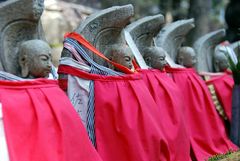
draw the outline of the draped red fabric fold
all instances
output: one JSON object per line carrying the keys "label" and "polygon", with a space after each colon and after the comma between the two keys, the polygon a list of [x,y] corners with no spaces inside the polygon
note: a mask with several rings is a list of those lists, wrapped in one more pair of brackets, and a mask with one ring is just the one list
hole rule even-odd
{"label": "draped red fabric fold", "polygon": [[207,80],[206,83],[208,85],[214,85],[215,90],[220,103],[221,103],[222,106],[227,117],[230,122],[231,120],[232,114],[231,110],[232,106],[232,92],[234,84],[233,78],[228,74],[223,74],[225,75],[215,76],[211,76],[210,80]]}
{"label": "draped red fabric fold", "polygon": [[191,140],[191,144],[194,153],[197,160],[201,161],[213,155],[225,153],[231,149],[236,150],[237,148],[229,139],[226,134],[226,132],[224,124],[220,117],[217,113],[214,106],[209,92],[206,85],[196,73],[193,69],[179,68],[167,68],[166,71],[170,73],[173,79],[182,91],[182,94],[184,98],[185,110],[185,120],[189,127],[190,131]]}
{"label": "draped red fabric fold", "polygon": [[72,67],[60,66],[59,73],[68,73],[86,79],[88,75],[90,80],[94,80],[95,110],[95,129],[97,149],[98,152],[104,161],[163,161],[170,160],[171,152],[165,139],[162,133],[162,129],[161,124],[159,124],[159,113],[157,106],[148,89],[142,79],[140,74],[135,74],[119,76],[105,76],[99,75],[99,77],[95,74],[90,74],[76,69]]}
{"label": "draped red fabric fold", "polygon": [[0,101],[2,104],[4,120],[4,124],[10,159],[12,161],[102,161],[89,140],[86,132],[81,122],[81,121],[64,92],[58,86],[57,81],[42,79],[35,79],[37,80],[25,81],[0,81]]}
{"label": "draped red fabric fold", "polygon": [[163,133],[166,138],[168,142],[171,153],[171,161],[186,161],[191,160],[190,155],[190,138],[188,130],[186,126],[183,114],[185,109],[184,110],[183,98],[179,88],[168,75],[164,72],[154,69],[149,70],[140,70],[139,72],[143,74],[143,79],[146,84],[156,103],[157,103],[159,112],[158,112],[160,120],[159,124],[162,124],[163,128]]}

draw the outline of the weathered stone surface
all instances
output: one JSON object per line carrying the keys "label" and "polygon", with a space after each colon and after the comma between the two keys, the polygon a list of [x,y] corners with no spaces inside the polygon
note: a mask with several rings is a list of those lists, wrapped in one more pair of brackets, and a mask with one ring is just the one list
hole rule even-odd
{"label": "weathered stone surface", "polygon": [[213,55],[216,45],[223,41],[225,36],[225,31],[224,29],[220,29],[220,30],[215,31],[207,34],[201,37],[197,40],[196,41],[193,46],[196,52],[197,56],[197,60],[196,69],[200,72],[213,72]]}
{"label": "weathered stone surface", "polygon": [[178,51],[178,53],[176,59],[176,63],[177,63],[187,68],[194,68],[197,61],[196,54],[195,50],[191,47],[187,46],[182,46],[184,47],[180,47]]}
{"label": "weathered stone surface", "polygon": [[226,46],[222,45],[224,44],[220,44],[216,46],[214,51],[212,60],[213,66],[213,71],[216,72],[225,72],[229,67],[228,59],[226,53],[227,55],[228,50],[227,50]]}
{"label": "weathered stone surface", "polygon": [[[125,42],[124,38],[121,33],[122,29],[129,23],[130,19],[133,15],[134,14],[132,5],[127,5],[123,6],[116,6],[99,11],[93,14],[88,17],[76,28],[75,32],[76,32],[82,35],[101,52],[104,53],[104,50],[109,46],[115,44],[125,44]],[[101,60],[97,57],[90,53],[90,57],[94,60],[100,64],[104,64],[103,60]],[[65,50],[63,50],[62,55],[63,56],[70,56],[70,54]]]}
{"label": "weathered stone surface", "polygon": [[131,23],[130,25],[126,26],[125,30],[129,32],[130,33],[132,38],[136,44],[138,48],[140,48],[148,46],[153,46],[154,44],[153,39],[161,29],[164,23],[164,16],[160,14],[158,15],[152,16],[148,16]]}
{"label": "weathered stone surface", "polygon": [[18,55],[18,63],[20,66],[20,76],[24,78],[31,78],[29,79],[38,78],[48,78],[52,68],[51,55],[51,49],[49,45],[45,41],[37,39],[33,39],[35,40],[29,40],[25,41],[20,45]]}
{"label": "weathered stone surface", "polygon": [[[134,71],[134,66],[133,64],[134,56],[129,46],[125,45],[121,45],[115,44],[116,45],[112,45],[107,48],[106,49],[104,53],[105,56],[109,59],[116,63],[120,64],[133,71]],[[116,71],[122,72],[120,70],[111,64],[109,63],[108,62],[105,66]]]}
{"label": "weathered stone surface", "polygon": [[43,39],[43,33],[40,18],[44,8],[43,0],[13,0],[0,3],[0,31],[1,29],[0,36],[0,57],[1,61],[0,66],[0,70],[6,71],[13,74],[17,74],[18,69],[19,67],[17,61],[17,53],[19,45],[24,41],[32,39]]}
{"label": "weathered stone surface", "polygon": [[[143,53],[144,48],[154,46],[154,39],[153,39],[159,32],[162,27],[164,23],[164,16],[160,14],[158,15],[152,16],[148,16],[140,19],[132,23],[125,27],[125,38],[133,52],[137,61],[141,68],[147,68],[147,66],[141,54],[142,53]],[[130,37],[126,35],[130,34]]]}
{"label": "weathered stone surface", "polygon": [[174,61],[176,60],[176,58],[178,50],[181,46],[184,41],[186,36],[189,32],[190,30],[194,28],[194,19],[189,19],[185,20],[182,20],[176,21],[172,23],[168,24],[163,28],[162,28],[158,34],[155,39],[155,42],[156,46],[161,47],[165,50]]}

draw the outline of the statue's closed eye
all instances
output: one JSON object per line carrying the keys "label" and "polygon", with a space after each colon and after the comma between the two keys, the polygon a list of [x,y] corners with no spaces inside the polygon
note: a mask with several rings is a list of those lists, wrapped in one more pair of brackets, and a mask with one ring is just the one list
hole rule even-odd
{"label": "statue's closed eye", "polygon": [[160,61],[164,61],[165,59],[165,57],[160,57],[158,58]]}
{"label": "statue's closed eye", "polygon": [[124,59],[126,61],[130,61],[132,59],[128,56],[125,56]]}
{"label": "statue's closed eye", "polygon": [[41,58],[40,59],[44,61],[46,61],[50,58],[47,56],[43,55],[39,57]]}

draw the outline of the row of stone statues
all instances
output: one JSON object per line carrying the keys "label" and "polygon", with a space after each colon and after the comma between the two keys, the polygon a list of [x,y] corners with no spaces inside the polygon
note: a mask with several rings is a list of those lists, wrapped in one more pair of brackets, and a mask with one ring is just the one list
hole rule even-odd
{"label": "row of stone statues", "polygon": [[[130,19],[133,15],[133,5],[122,6],[112,7],[98,12],[92,15],[80,24],[76,31],[81,34],[101,52],[105,54],[110,59],[124,65],[128,68],[133,69],[131,62],[134,56],[140,67],[146,69],[148,65],[153,68],[163,69],[166,64],[177,67],[195,67],[200,72],[221,72],[227,69],[228,65],[224,50],[220,50],[217,46],[220,42],[224,40],[225,33],[224,29],[210,33],[200,38],[195,42],[193,47],[183,46],[187,34],[194,26],[194,19],[176,21],[176,22],[164,25],[164,17],[160,15],[145,17],[134,22],[130,23]],[[1,51],[1,70],[26,78],[30,78],[47,77],[50,70],[50,63],[43,68],[39,63],[46,60],[41,58],[44,56],[39,56],[41,61],[31,61],[35,53],[38,57],[42,49],[48,62],[51,56],[49,52],[50,48],[44,41],[40,20],[40,17],[43,10],[43,1],[32,1],[26,9],[23,1],[15,1],[2,3],[0,7],[1,11],[1,26],[2,30],[0,47]],[[17,16],[8,15],[6,11],[12,6],[19,6],[15,13]],[[94,57],[94,55],[89,55],[98,63],[113,68],[108,64],[99,59]],[[66,50],[63,50],[62,57],[69,56]],[[30,39],[41,38],[38,40],[32,40]],[[31,71],[40,69],[38,71]]]}
{"label": "row of stone statues", "polygon": [[[108,8],[90,16],[86,21],[82,22],[76,30],[77,33],[82,34],[85,38],[110,59],[115,61],[131,69],[133,65],[125,64],[124,60],[122,60],[126,54],[128,57],[131,51],[141,68],[148,68],[147,66],[160,69],[167,64],[174,67],[195,67],[200,72],[224,72],[228,67],[228,63],[225,51],[219,50],[218,49],[217,45],[224,40],[225,33],[224,29],[207,34],[197,40],[192,47],[187,46],[183,46],[187,34],[194,26],[194,21],[193,19],[177,21],[164,26],[164,17],[160,15],[145,17],[134,22],[130,23],[130,19],[133,15],[133,7],[130,5]],[[117,14],[122,16],[118,20],[118,24],[115,23],[115,19],[108,19],[112,16]],[[91,55],[96,62],[103,65],[105,63]],[[66,51],[63,51],[62,56],[67,56]],[[124,55],[123,51],[128,52]],[[166,56],[166,62],[164,61]]]}
{"label": "row of stone statues", "polygon": [[[32,133],[30,124],[23,127],[30,129],[31,135],[37,138],[48,135],[45,130],[51,127],[50,121],[57,119],[57,123],[52,126],[55,130],[50,138],[58,135],[66,139],[66,149],[64,145],[58,145],[59,141],[56,136],[55,143],[49,143],[49,147],[56,147],[48,152],[48,144],[49,138],[45,139],[43,143],[37,141],[40,149],[44,149],[43,156],[47,154],[51,158],[53,153],[70,155],[65,160],[72,157],[78,160],[87,157],[94,157],[95,152],[85,148],[82,143],[74,142],[80,140],[86,131],[75,133],[80,127],[73,125],[83,124],[93,145],[104,160],[149,160],[203,160],[212,155],[224,152],[230,149],[238,149],[231,142],[226,134],[225,127],[214,106],[217,101],[212,102],[211,97],[214,92],[209,92],[206,85],[193,69],[189,70],[185,68],[194,68],[199,72],[221,72],[226,70],[228,66],[225,47],[216,46],[224,40],[225,30],[219,30],[200,37],[192,47],[184,45],[186,36],[194,26],[194,19],[176,21],[166,25],[163,15],[148,16],[133,22],[129,22],[134,13],[134,9],[132,5],[116,6],[102,10],[91,15],[78,26],[74,32],[65,35],[64,45],[61,61],[59,68],[60,77],[58,81],[39,79],[28,81],[8,81],[10,87],[15,84],[18,88],[10,91],[3,100],[4,106],[9,108],[16,116],[23,115],[15,111],[16,104],[12,104],[14,98],[10,97],[20,90],[21,82],[26,88],[26,93],[34,95],[33,99],[27,95],[18,98],[20,102],[26,101],[29,109],[33,113],[24,123],[30,120],[43,120],[34,130],[40,133]],[[53,69],[51,61],[51,49],[45,41],[41,27],[40,17],[43,10],[43,0],[13,0],[0,3],[0,27],[1,31],[0,38],[0,66],[1,70],[25,79],[48,78]],[[53,108],[47,106],[46,102],[53,104]],[[27,146],[27,152],[31,152],[31,146]],[[65,122],[64,117],[74,121]],[[14,10],[16,15],[7,15]],[[59,87],[66,91],[68,98]],[[18,134],[12,133],[15,137],[19,139]],[[29,156],[39,157],[34,153]],[[64,104],[60,101],[65,101],[70,105]],[[72,109],[72,115],[67,116]],[[61,110],[54,113],[54,109]],[[12,124],[17,125],[15,119]],[[2,93],[7,90],[3,87]],[[77,116],[78,112],[82,121]],[[27,138],[27,144],[31,142]],[[15,151],[21,151],[19,147]],[[20,106],[25,107],[23,102]],[[33,109],[35,103],[37,108]],[[75,155],[85,153],[81,156]],[[167,66],[174,67],[168,69]],[[167,72],[162,72],[165,68]],[[58,153],[59,149],[63,153]],[[44,91],[47,95],[43,95]]]}
{"label": "row of stone statues", "polygon": [[[129,22],[132,16],[133,6],[128,5],[124,6],[115,6],[91,15],[76,28],[74,35],[81,35],[110,60],[123,66],[134,72],[144,75],[144,71],[136,68],[147,69],[153,68],[163,70],[166,65],[174,68],[165,68],[167,72],[162,72],[177,83],[181,89],[181,94],[175,94],[178,99],[182,93],[185,96],[184,101],[184,105],[188,112],[187,116],[192,119],[185,118],[183,122],[187,124],[194,123],[189,127],[193,140],[199,142],[201,136],[207,145],[213,143],[213,146],[208,145],[202,147],[203,143],[199,143],[200,148],[192,147],[198,161],[202,159],[207,156],[205,152],[208,147],[213,147],[222,141],[211,141],[215,138],[215,132],[223,136],[220,137],[227,136],[225,131],[217,130],[218,127],[225,128],[223,122],[216,121],[221,119],[215,110],[220,101],[212,100],[211,97],[216,99],[215,92],[209,92],[206,83],[191,69],[189,70],[184,68],[195,68],[199,72],[206,72],[223,71],[229,67],[218,69],[213,67],[213,60],[219,66],[223,64],[220,61],[224,53],[218,57],[214,52],[217,45],[224,40],[224,30],[213,32],[202,37],[194,43],[193,47],[184,45],[186,35],[194,26],[194,20],[181,20],[165,25],[163,15],[158,15],[146,17],[133,22]],[[99,122],[103,122],[103,116],[100,114],[110,114],[104,118],[117,118],[117,115],[108,113],[112,107],[116,107],[118,112],[122,110],[120,106],[125,110],[131,106],[128,100],[136,101],[136,98],[131,98],[127,91],[122,92],[126,87],[131,88],[124,79],[124,77],[111,77],[113,74],[101,69],[93,64],[85,62],[91,69],[85,73],[75,66],[69,63],[68,70],[64,64],[60,63],[60,81],[67,80],[63,89],[66,90],[69,97],[75,105],[76,110],[85,123],[91,140],[95,146],[98,141],[98,136],[94,137],[94,123],[90,120],[95,120],[96,126]],[[72,61],[76,58],[74,49],[71,49],[71,45],[77,50],[79,55],[83,56],[83,51],[81,47],[86,50],[89,57],[101,66],[109,67],[122,74],[124,71],[108,61],[91,50],[84,45],[85,40],[79,41],[78,38],[67,37],[62,54],[62,58],[69,57]],[[155,75],[151,74],[146,76],[150,84],[148,87],[156,101],[161,109],[169,110],[172,106],[174,111],[165,114],[163,110],[161,115],[173,118],[173,114],[177,107],[170,105],[164,107],[165,101],[169,101],[165,96],[169,94],[168,92],[162,94],[161,89],[167,88],[170,90],[175,87],[172,83],[171,85],[164,84],[159,80],[165,78],[160,76],[159,70],[144,70],[150,73],[159,72]],[[77,105],[76,95],[82,96],[88,92],[90,102],[92,94],[91,92],[92,86],[89,85],[89,90],[85,87],[87,81],[94,82],[94,97],[95,108],[92,112],[92,106],[83,102]],[[98,120],[88,116],[96,110],[96,118],[101,115],[101,119]],[[122,94],[128,96],[128,98],[122,98],[117,94]],[[117,89],[116,93],[110,90],[110,86]],[[170,121],[164,120],[160,123],[171,124]],[[87,108],[86,112],[80,111],[83,106]],[[203,151],[203,158],[196,156]],[[118,133],[119,124],[114,127]],[[119,96],[120,102],[113,100]],[[98,108],[103,109],[108,108],[99,113]],[[143,85],[137,87],[140,89],[146,87]],[[196,133],[190,128],[197,128]],[[133,76],[138,74],[132,74],[123,76]],[[105,90],[106,92],[99,93],[100,90]],[[170,132],[167,128],[162,131]],[[112,105],[112,102],[116,102],[116,106]],[[215,113],[213,118],[210,113]],[[203,127],[200,128],[199,122]],[[71,42],[67,41],[72,38]],[[129,114],[123,115],[128,117]],[[137,65],[133,62],[137,61]],[[74,74],[71,70],[75,70]],[[182,117],[182,113],[178,114]],[[107,86],[100,86],[103,84]],[[211,123],[216,122],[215,125]],[[107,77],[108,73],[110,77]],[[207,124],[201,124],[203,122]]]}

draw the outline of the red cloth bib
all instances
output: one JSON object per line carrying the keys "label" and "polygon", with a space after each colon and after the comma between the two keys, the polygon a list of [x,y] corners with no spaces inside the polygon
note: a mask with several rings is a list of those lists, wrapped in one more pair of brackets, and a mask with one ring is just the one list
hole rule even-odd
{"label": "red cloth bib", "polygon": [[171,152],[163,135],[161,124],[159,124],[159,111],[156,104],[144,82],[139,74],[134,74],[119,76],[105,76],[86,73],[75,68],[67,66],[59,66],[59,73],[71,74],[85,79],[94,80],[95,108],[95,129],[97,150],[104,161],[161,161],[170,160]]}
{"label": "red cloth bib", "polygon": [[73,108],[69,100],[63,91],[58,86],[57,81],[42,79],[35,79],[37,80],[25,81],[0,81],[0,101],[2,104],[4,120],[4,124],[10,159],[12,161],[102,161],[90,142],[79,117]]}
{"label": "red cloth bib", "polygon": [[163,133],[166,138],[168,142],[171,155],[171,161],[186,161],[191,160],[190,155],[190,138],[189,133],[185,124],[184,116],[183,115],[184,111],[183,98],[179,88],[168,75],[164,72],[154,69],[149,70],[140,70],[141,74],[142,72],[144,81],[158,106],[159,122],[163,127]]}
{"label": "red cloth bib", "polygon": [[181,68],[166,68],[167,72],[171,73],[173,79],[182,91],[182,94],[184,98],[185,109],[186,113],[185,118],[190,130],[191,141],[191,145],[194,153],[197,160],[202,160],[206,159],[212,155],[225,153],[231,149],[234,150],[238,148],[231,142],[227,136],[223,121],[221,119],[218,115],[212,102],[211,97],[206,85],[196,73],[193,69]]}

